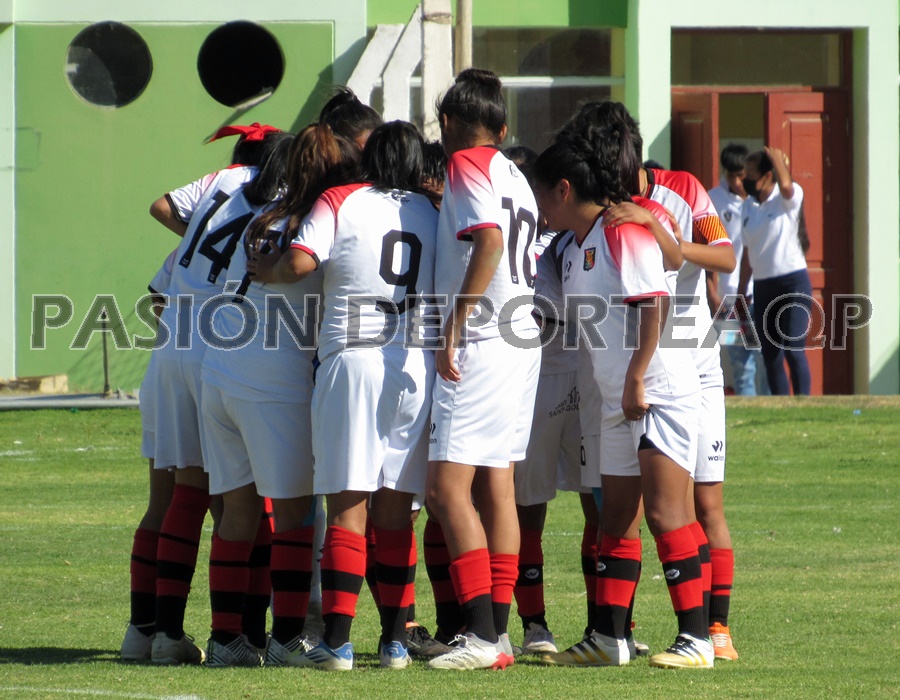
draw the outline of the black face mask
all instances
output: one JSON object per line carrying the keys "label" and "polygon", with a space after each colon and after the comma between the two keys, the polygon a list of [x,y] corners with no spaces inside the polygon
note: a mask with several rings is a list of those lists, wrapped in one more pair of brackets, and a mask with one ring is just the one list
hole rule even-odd
{"label": "black face mask", "polygon": [[744,189],[748,196],[752,197],[758,201],[759,199],[760,190],[755,186],[759,178],[755,179],[749,178],[743,178],[742,182]]}

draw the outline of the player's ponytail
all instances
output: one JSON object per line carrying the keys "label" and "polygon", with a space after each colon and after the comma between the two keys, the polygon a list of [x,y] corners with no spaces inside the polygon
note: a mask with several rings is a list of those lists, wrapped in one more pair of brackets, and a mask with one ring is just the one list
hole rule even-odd
{"label": "player's ponytail", "polygon": [[455,120],[469,133],[483,129],[493,136],[497,144],[502,140],[500,137],[506,124],[507,116],[506,104],[502,94],[502,84],[498,76],[490,71],[470,67],[459,74],[452,85],[439,101],[437,105],[438,118],[447,117]]}
{"label": "player's ponytail", "polygon": [[340,85],[319,113],[319,122],[328,125],[336,134],[360,143],[366,139],[363,138],[383,123],[382,117],[371,107],[362,103],[351,89]]}
{"label": "player's ponytail", "polygon": [[372,132],[361,155],[360,167],[362,180],[383,191],[394,189],[418,192],[422,190],[424,175],[423,139],[415,126],[408,122],[400,121],[392,121],[379,127]]}

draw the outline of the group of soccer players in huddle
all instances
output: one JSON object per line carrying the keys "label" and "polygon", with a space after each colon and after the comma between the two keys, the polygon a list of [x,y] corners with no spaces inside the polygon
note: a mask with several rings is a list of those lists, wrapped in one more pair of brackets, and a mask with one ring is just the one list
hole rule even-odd
{"label": "group of soccer players in huddle", "polygon": [[[363,582],[368,582],[381,616],[380,666],[402,670],[420,655],[435,669],[505,668],[515,661],[507,622],[514,596],[525,635],[520,649],[554,665],[621,666],[650,651],[633,637],[632,610],[641,568],[641,520],[654,536],[679,628],[671,647],[648,658],[651,667],[710,668],[716,658],[737,659],[727,624],[734,558],[722,503],[725,445],[724,394],[718,347],[699,347],[712,322],[705,300],[705,272],[734,270],[734,252],[706,192],[691,174],[642,168],[639,126],[619,102],[591,102],[570,118],[539,156],[523,148],[499,150],[508,130],[500,80],[489,71],[470,69],[460,73],[439,103],[441,143],[427,143],[408,122],[385,122],[345,89],[324,107],[319,121],[292,135],[267,126],[225,127],[216,136],[238,135],[232,166],[169,193],[151,206],[151,215],[183,238],[150,286],[160,296],[160,337],[141,389],[143,454],[150,459],[150,501],[134,538],[131,562],[131,617],[120,654],[127,660],[231,666],[273,665],[349,671],[354,663],[351,628]],[[585,521],[580,553],[588,604],[584,638],[559,652],[545,618],[541,537],[548,504],[559,489],[579,492]],[[185,610],[206,512],[215,519],[209,566],[212,631],[205,652],[184,631]],[[416,516],[425,505],[424,557],[436,604],[436,636],[415,622]],[[313,634],[307,624],[315,567],[320,568],[322,630]],[[316,512],[324,497],[327,520],[323,543],[316,540]]]}

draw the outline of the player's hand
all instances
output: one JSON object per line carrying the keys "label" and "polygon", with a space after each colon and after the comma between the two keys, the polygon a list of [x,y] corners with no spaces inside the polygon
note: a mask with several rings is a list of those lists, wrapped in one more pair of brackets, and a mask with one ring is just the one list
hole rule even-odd
{"label": "player's hand", "polygon": [[460,380],[461,376],[455,357],[455,347],[457,340],[455,336],[454,327],[451,321],[448,321],[443,330],[442,336],[444,343],[444,347],[439,349],[435,353],[435,367],[438,375],[447,381],[456,382]]}
{"label": "player's hand", "polygon": [[270,245],[269,241],[263,241],[261,246],[262,251],[251,252],[247,261],[247,271],[252,280],[259,282],[268,283],[274,281],[273,269],[283,255],[283,253],[277,245]]}
{"label": "player's hand", "polygon": [[666,208],[665,210],[671,224],[673,230],[673,234],[679,246],[683,243],[683,237],[682,230],[676,218],[673,213]]}
{"label": "player's hand", "polygon": [[649,226],[655,219],[654,215],[648,210],[632,202],[622,202],[612,205],[607,208],[602,217],[603,225],[609,227],[617,226],[626,223],[631,223],[645,226]]}
{"label": "player's hand", "polygon": [[644,398],[644,387],[643,378],[636,378],[626,377],[622,400],[622,406],[624,415],[627,420],[636,421],[644,417],[650,408],[649,404],[645,403]]}

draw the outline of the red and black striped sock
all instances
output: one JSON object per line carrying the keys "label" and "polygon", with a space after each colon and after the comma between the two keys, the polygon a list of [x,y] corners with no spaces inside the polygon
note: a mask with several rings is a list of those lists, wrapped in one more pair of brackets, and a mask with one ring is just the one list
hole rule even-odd
{"label": "red and black striped sock", "polygon": [[285,644],[301,634],[304,626],[309,602],[312,573],[314,526],[306,526],[274,534],[272,540],[272,611],[273,617],[272,636],[276,641]]}
{"label": "red and black striped sock", "polygon": [[411,525],[401,530],[376,529],[376,575],[381,605],[380,609],[382,630],[381,641],[386,644],[396,640],[406,645],[406,625],[408,618],[408,608],[414,599],[415,568],[417,554],[415,534]]}
{"label": "red and black striped sock", "polygon": [[514,593],[519,616],[525,629],[533,622],[546,627],[544,592],[543,569],[544,560],[542,546],[542,531],[520,528],[520,545],[518,571],[518,576],[515,586]]}
{"label": "red and black striped sock", "polygon": [[270,568],[272,541],[272,529],[271,512],[263,511],[254,543],[248,562],[249,572],[248,590],[242,617],[242,628],[250,643],[259,648],[266,648],[267,613],[271,601],[272,585]]}
{"label": "red and black striped sock", "polygon": [[337,526],[328,526],[326,533],[321,568],[323,616],[325,624],[324,642],[332,648],[337,648],[349,641],[352,621],[355,616],[358,598],[364,581],[366,566],[366,537]]}
{"label": "red and black striped sock", "polygon": [[603,536],[598,551],[596,607],[597,613],[593,627],[596,631],[604,635],[618,639],[625,639],[630,633],[629,614],[640,574],[641,562],[641,540],[617,538]]}
{"label": "red and black striped sock", "polygon": [[591,627],[595,621],[596,613],[597,572],[598,530],[595,526],[585,523],[581,544],[581,567],[585,585],[587,606],[587,628]]}
{"label": "red and black striped sock", "polygon": [[435,603],[437,632],[451,638],[465,627],[465,619],[459,604],[450,571],[450,556],[441,526],[435,518],[429,515],[423,534],[423,549],[427,575],[431,584]]}
{"label": "red and black striped sock", "polygon": [[495,626],[492,602],[492,585],[491,560],[489,551],[485,548],[466,552],[451,561],[450,573],[460,606],[464,615],[467,632],[475,634],[491,643],[497,643],[498,637]]}
{"label": "red and black striped sock", "polygon": [[702,526],[698,521],[694,521],[690,525],[698,550],[698,554],[701,564],[701,578],[703,590],[703,610],[705,623],[707,628],[709,627],[710,605],[711,599],[712,577],[712,566],[710,549],[708,539]]}
{"label": "red and black striped sock", "polygon": [[734,576],[734,549],[711,548],[710,552],[712,568],[711,581],[710,623],[718,623],[724,626],[728,625],[729,608]]}
{"label": "red and black striped sock", "polygon": [[210,502],[210,496],[205,490],[184,485],[175,485],[172,499],[160,530],[157,553],[156,620],[156,629],[165,633],[172,639],[180,639],[184,634],[183,626],[186,604],[195,570],[203,524]]}
{"label": "red and black striped sock", "polygon": [[137,528],[134,534],[130,566],[130,623],[141,630],[148,637],[155,632],[156,596],[158,532],[144,528]]}
{"label": "red and black striped sock", "polygon": [[212,628],[211,637],[218,643],[227,645],[242,634],[242,622],[244,605],[249,585],[249,561],[253,546],[252,542],[222,540],[216,532],[213,536],[210,555],[209,576]]}
{"label": "red and black striped sock", "polygon": [[377,542],[376,530],[371,518],[367,518],[366,525],[366,564],[365,581],[375,603],[376,607],[380,609],[381,605],[377,575],[376,574],[376,540]]}
{"label": "red and black striped sock", "polygon": [[703,612],[703,593],[701,563],[693,533],[689,525],[660,535],[656,539],[658,555],[661,562],[675,613],[678,619],[679,632],[686,633],[700,639],[708,638],[709,634]]}
{"label": "red and black striped sock", "polygon": [[494,628],[498,635],[508,632],[508,622],[514,589],[519,575],[519,554],[490,553],[491,592]]}

